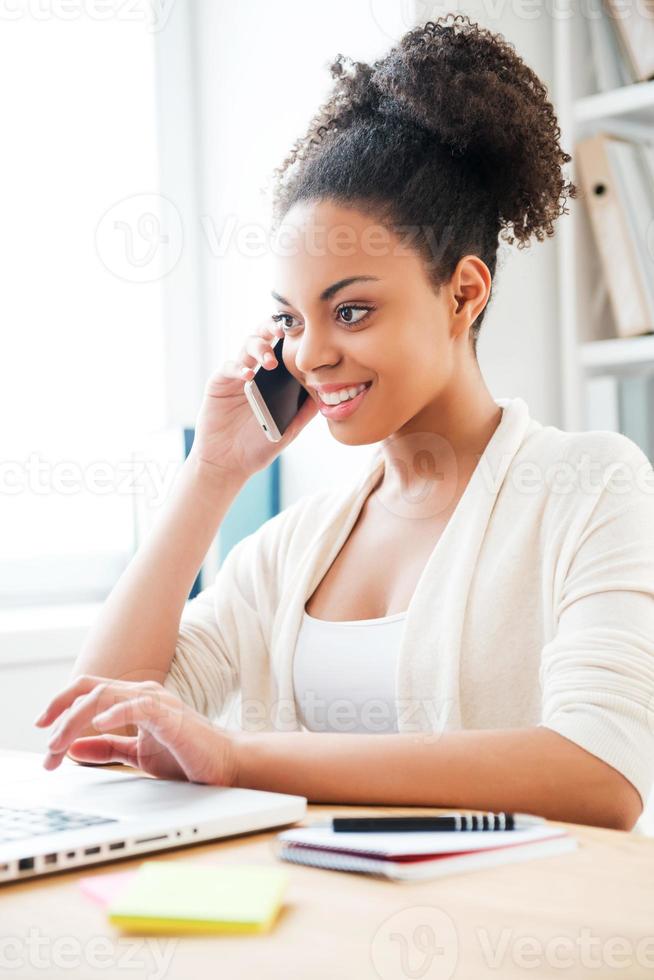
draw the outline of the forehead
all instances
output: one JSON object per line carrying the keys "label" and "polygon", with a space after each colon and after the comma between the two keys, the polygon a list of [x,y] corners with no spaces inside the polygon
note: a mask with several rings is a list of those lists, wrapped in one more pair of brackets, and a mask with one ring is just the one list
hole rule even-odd
{"label": "forehead", "polygon": [[291,208],[274,236],[272,263],[275,290],[290,299],[301,295],[309,300],[314,298],[330,283],[356,275],[376,276],[384,282],[406,282],[422,274],[420,259],[416,251],[409,246],[410,236],[404,228],[402,234],[396,234],[376,217],[364,211],[327,200],[316,202],[300,202]]}

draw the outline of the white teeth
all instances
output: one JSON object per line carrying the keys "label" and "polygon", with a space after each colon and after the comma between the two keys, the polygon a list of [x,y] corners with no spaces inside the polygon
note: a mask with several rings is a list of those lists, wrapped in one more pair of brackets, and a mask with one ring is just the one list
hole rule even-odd
{"label": "white teeth", "polygon": [[337,391],[329,393],[321,393],[319,396],[324,403],[330,405],[337,405],[344,401],[348,400],[354,397],[368,386],[364,383],[354,387],[341,389]]}

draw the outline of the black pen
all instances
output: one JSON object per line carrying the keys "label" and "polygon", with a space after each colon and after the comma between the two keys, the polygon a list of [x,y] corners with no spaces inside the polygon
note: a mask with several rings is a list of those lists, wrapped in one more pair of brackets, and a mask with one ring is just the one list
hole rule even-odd
{"label": "black pen", "polygon": [[496,813],[487,812],[482,814],[454,814],[439,816],[430,816],[336,817],[332,819],[332,831],[337,832],[406,832],[435,831],[468,831],[519,830],[524,825],[543,823],[543,819],[532,815],[502,812]]}

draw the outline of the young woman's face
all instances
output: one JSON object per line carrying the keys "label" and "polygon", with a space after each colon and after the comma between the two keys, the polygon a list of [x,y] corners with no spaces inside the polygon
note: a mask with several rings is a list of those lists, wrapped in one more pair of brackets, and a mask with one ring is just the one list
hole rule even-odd
{"label": "young woman's face", "polygon": [[[447,284],[436,294],[428,280],[423,259],[410,247],[411,233],[397,236],[360,211],[325,200],[294,205],[277,232],[274,254],[273,315],[284,329],[283,359],[287,368],[321,407],[320,397],[315,386],[370,383],[370,387],[343,418],[327,418],[332,435],[346,445],[377,443],[397,432],[421,428],[420,413],[427,408],[430,416],[440,399],[451,397],[453,377],[461,358],[472,358],[466,331],[452,330],[452,313],[457,305]],[[337,286],[358,276],[364,279]]]}

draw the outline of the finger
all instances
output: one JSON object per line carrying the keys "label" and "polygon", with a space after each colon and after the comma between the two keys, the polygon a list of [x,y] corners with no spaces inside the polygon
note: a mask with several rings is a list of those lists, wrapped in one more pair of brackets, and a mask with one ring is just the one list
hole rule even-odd
{"label": "finger", "polygon": [[239,376],[249,378],[262,361],[264,354],[268,353],[272,355],[273,359],[270,363],[266,362],[267,367],[275,367],[277,359],[273,349],[279,339],[284,337],[285,332],[282,326],[268,317],[259,326],[256,332],[248,337],[238,356],[237,362],[239,366]]}
{"label": "finger", "polygon": [[252,368],[261,363],[265,368],[274,367],[277,362],[272,343],[268,339],[257,336],[252,336],[247,339],[245,346],[245,355],[243,359],[243,365]]}
{"label": "finger", "polygon": [[47,769],[55,768],[67,752],[69,745],[91,724],[95,715],[111,707],[118,702],[131,699],[147,690],[148,698],[159,698],[166,695],[164,689],[152,682],[126,682],[104,679],[102,683],[97,684],[95,688],[80,698],[50,737],[47,747],[50,758],[44,764]]}
{"label": "finger", "polygon": [[140,694],[115,704],[95,715],[92,720],[93,725],[99,730],[130,724],[134,724],[143,728],[162,740],[173,740],[177,737],[182,721],[182,714],[179,704],[170,699],[150,697]]}
{"label": "finger", "polygon": [[98,764],[115,763],[122,763],[138,768],[137,737],[105,734],[76,739],[71,745],[68,752],[69,756],[78,761]]}
{"label": "finger", "polygon": [[208,389],[227,378],[240,380],[242,377],[242,363],[235,359],[229,359],[223,362],[220,371],[210,377],[207,382],[206,388]]}
{"label": "finger", "polygon": [[144,739],[139,740],[138,768],[148,769],[150,762],[157,753],[166,750],[177,764],[178,769],[189,781],[233,785],[235,776],[234,749],[228,733],[219,732],[213,724],[171,694],[168,700],[159,700],[153,711],[153,702],[143,697],[116,705],[94,720],[97,728],[124,723],[128,720],[149,733],[154,744],[144,748]]}
{"label": "finger", "polygon": [[259,324],[254,333],[254,335],[258,335],[270,340],[270,339],[282,336],[284,335],[284,330],[280,322],[273,320],[271,316],[266,316]]}
{"label": "finger", "polygon": [[[99,729],[131,723],[148,732],[156,742],[146,754],[142,748],[138,766],[147,768],[154,755],[166,749],[178,764],[181,771],[188,772],[190,755],[202,754],[196,732],[194,737],[191,729],[194,712],[188,710],[186,706],[173,697],[169,700],[156,702],[143,697],[137,697],[129,701],[125,701],[115,705],[94,718],[93,723]],[[189,723],[187,732],[184,736],[184,722],[188,717]]]}
{"label": "finger", "polygon": [[241,361],[233,358],[224,360],[220,367],[211,374],[206,380],[204,392],[205,397],[221,397],[227,394],[234,393],[235,389],[231,382],[235,380],[242,381],[244,377],[242,371],[243,366]]}
{"label": "finger", "polygon": [[266,332],[264,335],[270,338],[272,344],[274,344],[278,338],[283,338],[286,332],[280,321],[276,322],[271,319],[265,323],[265,328]]}
{"label": "finger", "polygon": [[91,675],[80,675],[51,700],[42,713],[33,723],[40,727],[47,727],[56,719],[65,708],[69,707],[78,696],[92,690],[101,680],[106,682],[107,678]]}

